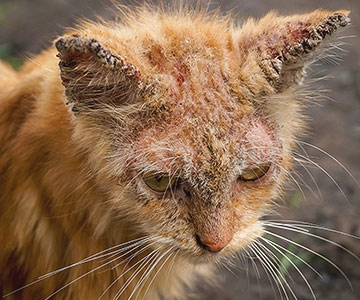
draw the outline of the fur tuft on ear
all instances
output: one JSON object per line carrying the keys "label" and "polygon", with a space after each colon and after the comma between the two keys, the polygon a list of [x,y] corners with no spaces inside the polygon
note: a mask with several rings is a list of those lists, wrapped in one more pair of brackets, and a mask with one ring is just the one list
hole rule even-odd
{"label": "fur tuft on ear", "polygon": [[73,104],[73,112],[79,112],[84,110],[100,108],[103,105],[108,105],[117,106],[124,103],[133,103],[138,96],[142,86],[141,76],[139,70],[133,65],[126,63],[121,56],[113,54],[94,39],[90,39],[76,35],[59,38],[55,43],[60,60],[59,64],[62,82],[65,88],[68,102]]}
{"label": "fur tuft on ear", "polygon": [[[350,21],[349,16],[349,11],[342,11],[330,12],[317,10],[311,13],[302,15],[296,15],[288,17],[280,17],[272,13],[259,20],[256,26],[252,20],[245,24],[241,31],[239,39],[239,44],[244,53],[255,55],[255,59],[266,79],[276,92],[281,92],[294,85],[300,83],[304,75],[305,66],[313,60],[315,52],[326,38],[334,33],[338,28],[347,26]],[[253,32],[254,24],[257,32]]]}

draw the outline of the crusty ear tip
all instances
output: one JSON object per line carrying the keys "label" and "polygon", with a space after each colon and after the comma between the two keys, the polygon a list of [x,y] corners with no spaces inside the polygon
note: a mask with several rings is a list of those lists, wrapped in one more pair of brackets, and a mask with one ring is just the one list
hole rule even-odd
{"label": "crusty ear tip", "polygon": [[62,52],[65,46],[65,42],[64,38],[60,38],[55,42],[55,46],[56,48],[59,52]]}
{"label": "crusty ear tip", "polygon": [[349,16],[350,12],[351,11],[341,11],[339,12],[334,14],[330,19],[334,18],[338,23],[341,27],[345,27],[345,26],[349,25],[351,20]]}
{"label": "crusty ear tip", "polygon": [[62,54],[70,52],[74,52],[86,54],[87,53],[97,53],[102,48],[98,42],[94,39],[90,39],[83,37],[78,36],[80,35],[74,34],[72,35],[59,38],[55,43],[55,46],[59,53]]}
{"label": "crusty ear tip", "polygon": [[343,23],[339,25],[342,25],[340,26],[344,27],[350,24],[351,22],[351,18],[350,17],[346,17]]}

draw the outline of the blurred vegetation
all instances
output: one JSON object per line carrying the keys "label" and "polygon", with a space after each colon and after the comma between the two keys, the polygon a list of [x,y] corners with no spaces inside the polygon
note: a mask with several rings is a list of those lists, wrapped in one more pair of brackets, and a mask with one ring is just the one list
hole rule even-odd
{"label": "blurred vegetation", "polygon": [[0,5],[0,22],[2,22],[4,18],[6,13],[10,10],[15,8],[19,5],[18,4],[16,0],[10,0],[12,1],[6,0],[1,0]]}
{"label": "blurred vegetation", "polygon": [[[24,61],[22,58],[16,58],[15,56],[15,52],[16,52],[13,46],[10,42],[6,42],[4,43],[0,43],[0,59],[6,62],[12,66],[13,68],[17,70],[23,65]],[[1,1],[0,4],[0,26],[2,26],[2,23],[5,17],[6,13],[17,6],[17,1]]]}
{"label": "blurred vegetation", "polygon": [[[272,251],[277,258],[278,266],[277,274],[284,278],[289,275],[290,269],[294,269],[298,268],[301,269],[302,265],[308,263],[314,259],[313,254],[302,249],[295,244],[290,243],[287,247],[279,251],[275,250],[277,249],[273,247]],[[304,200],[304,193],[300,189],[296,189],[292,195],[286,199],[287,205],[292,208],[300,208]],[[264,238],[277,245],[277,239],[267,233]],[[297,238],[291,238],[295,243],[302,244],[302,240],[303,236],[297,234]]]}
{"label": "blurred vegetation", "polygon": [[290,198],[288,198],[287,202],[289,207],[294,208],[299,208],[304,200],[304,196],[303,192],[299,189],[298,188]]}
{"label": "blurred vegetation", "polygon": [[289,246],[287,249],[286,253],[283,254],[285,255],[278,255],[278,256],[280,263],[278,272],[284,277],[288,274],[291,268],[297,268],[302,269],[302,265],[305,265],[305,263],[310,263],[313,257],[313,254],[309,252],[301,251],[299,252],[300,248],[294,244],[289,244]]}
{"label": "blurred vegetation", "polygon": [[298,234],[294,237],[292,239],[294,243],[288,243],[287,247],[280,244],[277,238],[269,234],[265,234],[264,239],[268,240],[271,247],[267,248],[273,253],[271,260],[273,264],[277,265],[277,269],[276,274],[282,278],[290,277],[291,269],[295,269],[303,270],[303,266],[307,264],[312,265],[312,263],[316,258],[313,253],[309,252],[298,246],[303,244],[304,238],[301,234]]}
{"label": "blurred vegetation", "polygon": [[3,43],[5,44],[0,44],[0,59],[6,62],[12,66],[15,70],[17,70],[23,65],[24,61],[23,59],[19,58],[13,57],[13,52],[12,47],[10,43]]}

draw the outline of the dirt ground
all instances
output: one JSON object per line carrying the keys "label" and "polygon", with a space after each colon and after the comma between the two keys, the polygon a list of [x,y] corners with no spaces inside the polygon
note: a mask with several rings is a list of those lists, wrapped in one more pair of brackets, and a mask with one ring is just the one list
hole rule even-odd
{"label": "dirt ground", "polygon": [[[307,143],[315,145],[324,151],[303,144],[305,153],[315,162],[306,165],[310,173],[300,166],[294,176],[298,181],[304,195],[295,184],[289,186],[287,196],[282,206],[276,210],[280,213],[268,219],[300,220],[339,230],[360,237],[360,189],[341,164],[345,166],[356,180],[360,181],[360,20],[360,0],[339,1],[333,0],[271,0],[267,1],[255,0],[229,1],[211,1],[210,9],[220,5],[223,11],[232,10],[240,20],[249,16],[260,17],[270,10],[274,9],[283,14],[306,12],[316,8],[333,9],[345,8],[351,10],[352,26],[343,33],[349,38],[342,40],[348,44],[341,47],[346,50],[342,55],[343,60],[337,64],[322,63],[313,67],[312,76],[333,75],[320,83],[315,83],[314,88],[329,90],[326,94],[329,98],[309,108],[311,134],[302,139]],[[109,1],[33,0],[0,0],[0,58],[6,59],[15,66],[19,66],[24,58],[50,45],[50,41],[61,32],[63,27],[73,25],[77,18],[84,17],[94,18],[94,15],[111,16]],[[318,300],[329,300],[333,299],[350,300],[360,299],[360,262],[341,248],[345,247],[360,257],[360,241],[338,233],[311,229],[309,233],[322,235],[323,241],[300,233],[271,229],[272,232],[290,237],[294,241],[312,249],[328,259],[335,262],[342,271],[338,270],[327,261],[304,249],[283,244],[285,249],[294,251],[321,274],[321,278],[304,263],[293,259],[279,259],[288,266],[278,272],[284,274],[289,271],[291,277],[289,282],[299,300],[313,299],[311,292],[296,268],[301,270],[311,286]],[[234,265],[219,271],[219,288],[199,282],[197,296],[189,296],[189,299],[236,300],[282,299],[275,284],[270,281],[258,262],[255,268],[249,261],[247,266],[238,261],[234,261]],[[341,272],[345,273],[352,285],[352,290],[345,277]],[[296,267],[289,266],[289,260],[293,262]],[[319,193],[311,177],[318,185]],[[325,238],[333,242],[325,242]],[[289,292],[289,298],[294,299]]]}

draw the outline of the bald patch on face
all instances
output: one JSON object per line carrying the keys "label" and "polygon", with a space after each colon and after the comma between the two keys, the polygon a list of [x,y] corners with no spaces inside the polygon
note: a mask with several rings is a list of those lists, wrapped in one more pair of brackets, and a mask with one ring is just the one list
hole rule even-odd
{"label": "bald patch on face", "polygon": [[247,122],[247,131],[244,136],[247,152],[248,150],[250,160],[257,164],[263,163],[276,158],[280,158],[282,149],[281,144],[273,128],[262,120],[259,118]]}

